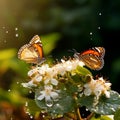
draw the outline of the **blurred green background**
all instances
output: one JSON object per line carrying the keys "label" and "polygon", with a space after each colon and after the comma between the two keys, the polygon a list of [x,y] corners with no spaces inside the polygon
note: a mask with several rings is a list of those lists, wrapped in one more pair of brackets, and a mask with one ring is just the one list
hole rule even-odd
{"label": "blurred green background", "polygon": [[105,58],[105,64],[102,70],[98,71],[92,71],[94,75],[103,76],[107,80],[109,80],[112,84],[112,89],[117,91],[120,93],[119,83],[120,71],[120,48],[119,44],[120,32],[120,0],[113,1],[113,0],[66,0],[30,0],[19,1],[17,0],[0,0],[0,120],[7,120],[12,119],[19,120],[23,119],[27,120],[30,118],[23,112],[24,107],[23,107],[26,101],[26,96],[30,98],[34,98],[34,93],[29,95],[29,91],[21,86],[21,82],[25,82],[28,80],[27,75],[27,71],[29,70],[29,66],[25,63],[17,59],[17,53],[20,47],[25,44],[29,42],[32,37],[37,34],[41,37],[43,44],[44,51],[46,56],[52,55],[52,58],[59,59],[64,56],[71,56],[74,54],[67,51],[75,49],[80,52],[95,46],[101,46],[105,47],[106,51]]}

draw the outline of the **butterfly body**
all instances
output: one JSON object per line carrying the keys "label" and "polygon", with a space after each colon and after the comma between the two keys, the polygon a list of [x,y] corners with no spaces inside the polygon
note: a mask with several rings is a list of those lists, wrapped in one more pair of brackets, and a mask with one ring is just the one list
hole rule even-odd
{"label": "butterfly body", "polygon": [[85,65],[91,69],[95,70],[99,70],[102,69],[103,65],[104,67],[104,58],[103,60],[105,53],[105,49],[102,47],[97,47],[90,49],[80,53],[75,53],[74,56],[78,58],[82,61],[83,61]]}
{"label": "butterfly body", "polygon": [[42,43],[39,36],[37,35],[35,35],[28,44],[23,45],[19,50],[18,53],[18,58],[28,63],[39,64],[40,64],[45,60],[43,52]]}

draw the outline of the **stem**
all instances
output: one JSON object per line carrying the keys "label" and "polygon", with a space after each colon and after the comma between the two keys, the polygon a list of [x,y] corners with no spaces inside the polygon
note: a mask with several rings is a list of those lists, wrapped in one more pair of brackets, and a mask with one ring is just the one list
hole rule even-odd
{"label": "stem", "polygon": [[85,119],[88,120],[89,120],[93,117],[94,113],[92,113]]}
{"label": "stem", "polygon": [[80,111],[78,107],[77,110],[77,115],[79,120],[83,120],[80,114]]}

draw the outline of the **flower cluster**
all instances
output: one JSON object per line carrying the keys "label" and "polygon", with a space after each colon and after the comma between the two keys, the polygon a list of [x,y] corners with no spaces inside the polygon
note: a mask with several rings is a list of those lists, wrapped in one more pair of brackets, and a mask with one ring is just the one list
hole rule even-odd
{"label": "flower cluster", "polygon": [[[81,61],[77,59],[71,59],[66,61],[62,59],[60,60],[62,61],[52,66],[50,66],[47,64],[43,64],[34,68],[28,72],[28,75],[31,80],[27,83],[22,83],[23,87],[34,88],[38,89],[42,84],[42,89],[40,89],[39,94],[37,98],[37,99],[41,101],[41,100],[45,99],[46,102],[49,101],[53,100],[59,97],[60,90],[61,89],[57,87],[60,82],[60,78],[62,77],[62,79],[70,81],[68,80],[70,79],[66,79],[66,74],[69,72],[71,76],[71,77],[76,75],[77,74],[76,70],[78,66],[83,67],[85,64]],[[97,99],[103,94],[105,94],[109,99],[110,95],[109,91],[110,89],[111,83],[105,82],[105,80],[101,77],[96,80],[93,79],[91,75],[90,79],[91,77],[90,81],[83,83],[85,84],[78,83],[77,86],[82,86],[83,90],[83,94],[86,96],[95,95]]]}
{"label": "flower cluster", "polygon": [[109,92],[111,84],[112,83],[106,82],[105,81],[103,78],[104,77],[101,77],[95,80],[92,78],[91,79],[88,83],[84,84],[84,95],[88,96],[93,94],[94,95],[95,95],[98,100],[101,94],[106,95],[107,98],[111,97],[110,96],[110,92]]}

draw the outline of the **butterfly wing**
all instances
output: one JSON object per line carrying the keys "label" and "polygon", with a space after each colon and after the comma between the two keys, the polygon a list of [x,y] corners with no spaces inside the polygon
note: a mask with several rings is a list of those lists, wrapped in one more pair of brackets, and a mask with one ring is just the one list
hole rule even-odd
{"label": "butterfly wing", "polygon": [[102,69],[102,68],[104,65],[104,60],[101,58],[100,58],[97,56],[90,54],[86,55],[80,55],[79,59],[83,61],[88,68],[89,66],[89,68],[94,70],[98,70]]}
{"label": "butterfly wing", "polygon": [[23,45],[25,46],[22,46],[18,52],[18,58],[28,63],[30,63],[39,64],[43,62],[44,59],[45,61],[43,53],[42,42],[40,41],[40,37],[37,35],[35,35],[31,40],[29,43],[30,44]]}
{"label": "butterfly wing", "polygon": [[38,54],[35,50],[30,44],[25,44],[27,45],[22,46],[18,52],[18,58],[28,63],[35,63],[35,65],[38,61]]}
{"label": "butterfly wing", "polygon": [[35,49],[38,53],[39,59],[45,58],[44,57],[43,49],[42,44],[42,43],[39,36],[37,35],[36,35],[31,39],[30,43]]}
{"label": "butterfly wing", "polygon": [[96,47],[85,51],[84,52],[75,54],[76,57],[77,55],[77,59],[78,58],[85,63],[85,65],[91,69],[95,70],[99,70],[102,69],[103,65],[104,67],[104,58],[103,60],[105,53],[105,49],[102,47]]}
{"label": "butterfly wing", "polygon": [[100,57],[103,58],[105,54],[105,48],[103,47],[94,47],[96,48],[92,48],[98,51]]}

